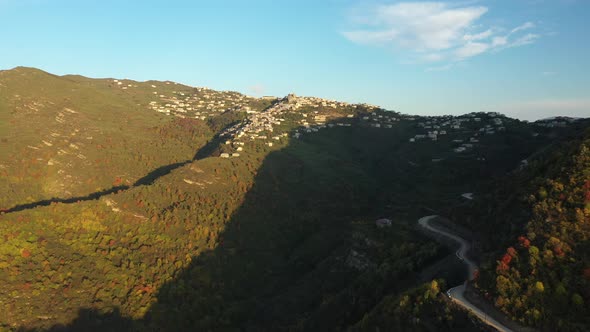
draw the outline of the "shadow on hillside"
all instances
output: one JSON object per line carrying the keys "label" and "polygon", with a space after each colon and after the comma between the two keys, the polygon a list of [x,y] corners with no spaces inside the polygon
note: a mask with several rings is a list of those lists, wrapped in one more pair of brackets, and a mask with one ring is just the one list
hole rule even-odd
{"label": "shadow on hillside", "polygon": [[[340,331],[359,321],[384,295],[413,286],[419,281],[419,266],[410,267],[406,275],[390,278],[390,272],[371,273],[350,268],[346,261],[352,245],[353,221],[358,218],[376,217],[384,214],[384,206],[392,202],[409,207],[422,200],[433,201],[439,197],[438,187],[462,178],[465,174],[455,172],[456,178],[445,179],[446,183],[427,185],[430,179],[424,169],[411,166],[393,153],[402,148],[399,142],[406,141],[405,134],[372,129],[364,130],[353,128],[336,128],[325,138],[321,133],[312,141],[305,138],[267,156],[257,171],[253,185],[222,231],[214,249],[193,257],[190,265],[157,291],[156,301],[141,320],[132,320],[121,316],[118,309],[109,314],[102,314],[92,309],[82,309],[72,324],[51,327],[50,331],[289,331],[307,330]],[[171,165],[159,171],[163,175],[182,165]],[[215,150],[217,142],[212,142],[202,149]],[[367,144],[377,140],[384,144]],[[154,182],[146,177],[145,184]]]}
{"label": "shadow on hillside", "polygon": [[[58,324],[45,331],[52,332],[83,331],[92,332],[119,331],[134,331],[135,322],[131,319],[122,316],[119,309],[115,308],[112,312],[105,314],[93,309],[80,309],[75,320],[68,325]],[[20,332],[27,332],[40,331],[37,329],[27,330],[29,329],[20,328],[15,331]]]}
{"label": "shadow on hillside", "polygon": [[[408,274],[406,281],[390,280],[373,285],[362,277],[368,278],[366,273],[351,269],[345,262],[351,246],[351,221],[357,217],[377,216],[384,202],[379,196],[384,184],[371,173],[377,164],[384,169],[390,169],[381,156],[386,154],[363,150],[364,143],[353,140],[350,128],[340,128],[339,134],[326,140],[312,143],[305,138],[267,156],[258,169],[252,186],[221,232],[216,247],[193,258],[191,264],[158,290],[157,299],[141,320],[132,320],[121,316],[118,310],[106,315],[92,309],[82,309],[72,324],[53,326],[50,331],[207,331],[219,330],[236,331],[297,330],[339,330],[357,322],[387,292],[412,285],[417,281],[416,275]],[[381,148],[385,150],[395,145],[395,135],[390,137],[376,131],[368,139],[393,138]],[[205,147],[209,152],[215,150],[216,142]],[[380,156],[378,161],[370,156]],[[334,149],[329,155],[327,149]]]}
{"label": "shadow on hillside", "polygon": [[100,199],[101,197],[110,195],[122,191],[128,190],[135,187],[145,185],[151,185],[158,179],[169,174],[173,171],[194,161],[200,159],[205,158],[214,152],[220,141],[220,138],[215,138],[198,150],[193,159],[159,167],[144,176],[131,185],[114,186],[111,188],[96,192],[87,195],[68,198],[54,198],[18,205],[8,209],[0,210],[0,212],[5,214],[10,213],[23,211],[40,207],[48,206],[55,203],[69,204]]}
{"label": "shadow on hillside", "polygon": [[54,203],[70,204],[79,202],[99,199],[100,197],[112,194],[119,191],[124,190],[131,188],[130,186],[116,186],[109,189],[89,194],[85,196],[81,196],[63,199],[59,198],[54,198],[15,206],[9,209],[4,210],[1,212],[8,213],[17,212],[35,208],[38,207],[48,206]]}

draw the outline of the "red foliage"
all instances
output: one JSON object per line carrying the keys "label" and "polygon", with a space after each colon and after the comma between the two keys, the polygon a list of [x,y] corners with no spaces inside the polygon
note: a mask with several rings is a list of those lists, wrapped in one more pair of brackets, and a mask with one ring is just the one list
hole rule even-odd
{"label": "red foliage", "polygon": [[139,287],[139,291],[140,290],[146,293],[150,294],[154,292],[154,290],[152,286],[148,285],[141,287]]}
{"label": "red foliage", "polygon": [[561,258],[565,256],[565,254],[561,247],[560,246],[556,246],[554,249],[554,251],[555,255]]}
{"label": "red foliage", "polygon": [[590,190],[588,190],[585,195],[585,202],[590,202]]}
{"label": "red foliage", "polygon": [[512,259],[512,256],[508,255],[510,254],[505,254],[502,258],[501,262],[508,266],[510,263]]}
{"label": "red foliage", "polygon": [[561,193],[563,194],[560,194],[559,199],[561,200],[565,200],[566,198],[565,194]]}
{"label": "red foliage", "polygon": [[584,278],[585,278],[589,280],[590,280],[590,267],[588,267],[583,270],[583,274]]}
{"label": "red foliage", "polygon": [[499,272],[505,271],[509,270],[509,266],[505,263],[502,261],[500,261],[497,267],[496,271]]}
{"label": "red foliage", "polygon": [[529,248],[530,246],[530,240],[524,236],[520,236],[518,239],[520,245],[524,248]]}
{"label": "red foliage", "polygon": [[119,186],[121,185],[123,181],[120,177],[116,177],[115,181],[113,182],[113,186]]}
{"label": "red foliage", "polygon": [[511,256],[513,258],[517,256],[517,252],[513,247],[509,247],[507,250],[507,254]]}

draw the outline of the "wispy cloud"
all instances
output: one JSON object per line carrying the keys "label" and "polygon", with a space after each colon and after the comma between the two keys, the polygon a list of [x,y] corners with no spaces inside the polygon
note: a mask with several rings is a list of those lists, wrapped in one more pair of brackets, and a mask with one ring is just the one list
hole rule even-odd
{"label": "wispy cloud", "polygon": [[535,26],[535,24],[531,22],[527,22],[523,24],[522,25],[515,28],[511,30],[510,34],[513,34],[518,32],[521,31],[534,28]]}
{"label": "wispy cloud", "polygon": [[493,51],[498,51],[509,48],[522,46],[534,43],[541,36],[528,31],[537,28],[533,22],[526,22],[513,28],[486,26],[480,23],[480,19],[489,11],[488,7],[465,4],[451,4],[443,2],[398,2],[400,3],[376,5],[354,14],[358,26],[342,33],[344,37],[355,43],[366,45],[385,47],[409,52],[414,60],[420,62],[455,62]]}

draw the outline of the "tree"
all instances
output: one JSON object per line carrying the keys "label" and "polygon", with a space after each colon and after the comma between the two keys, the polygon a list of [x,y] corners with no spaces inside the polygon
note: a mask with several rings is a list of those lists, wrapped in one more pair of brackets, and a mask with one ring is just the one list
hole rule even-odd
{"label": "tree", "polygon": [[577,306],[582,306],[584,305],[584,301],[581,295],[577,293],[576,293],[572,295],[572,303],[576,305]]}
{"label": "tree", "polygon": [[512,288],[510,280],[504,276],[501,275],[496,278],[496,287],[498,291],[498,293],[504,297],[508,297],[511,292],[511,288]]}
{"label": "tree", "polygon": [[436,280],[432,280],[432,281],[430,285],[430,291],[432,295],[437,295],[440,291],[438,282]]}
{"label": "tree", "polygon": [[537,281],[535,284],[535,291],[539,293],[543,293],[545,289],[544,285],[541,281]]}

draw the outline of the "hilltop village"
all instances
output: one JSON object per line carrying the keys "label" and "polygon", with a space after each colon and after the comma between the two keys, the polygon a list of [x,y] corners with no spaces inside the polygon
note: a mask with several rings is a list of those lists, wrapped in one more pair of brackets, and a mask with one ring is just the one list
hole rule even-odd
{"label": "hilltop village", "polygon": [[[245,119],[222,131],[219,135],[225,145],[218,157],[222,158],[239,157],[246,152],[248,142],[262,142],[266,147],[271,148],[290,139],[300,139],[305,135],[312,134],[322,130],[337,127],[363,126],[386,130],[393,129],[400,123],[409,124],[415,128],[413,135],[407,138],[409,143],[452,141],[452,152],[460,154],[476,148],[481,139],[506,130],[507,126],[517,120],[508,118],[498,113],[472,113],[461,116],[437,116],[433,117],[411,116],[384,110],[376,106],[367,104],[352,104],[314,97],[302,97],[291,94],[283,98],[268,97],[257,98],[230,91],[217,91],[201,87],[193,88],[190,92],[172,91],[171,95],[159,92],[157,85],[151,85],[155,99],[149,103],[149,109],[163,114],[180,118],[190,118],[206,120],[228,112],[245,113]],[[538,127],[550,128],[566,126],[572,119],[555,118],[535,123]],[[124,90],[138,86],[114,80],[115,84]],[[260,102],[266,102],[269,107],[260,107]],[[165,82],[166,86],[177,83]]]}

